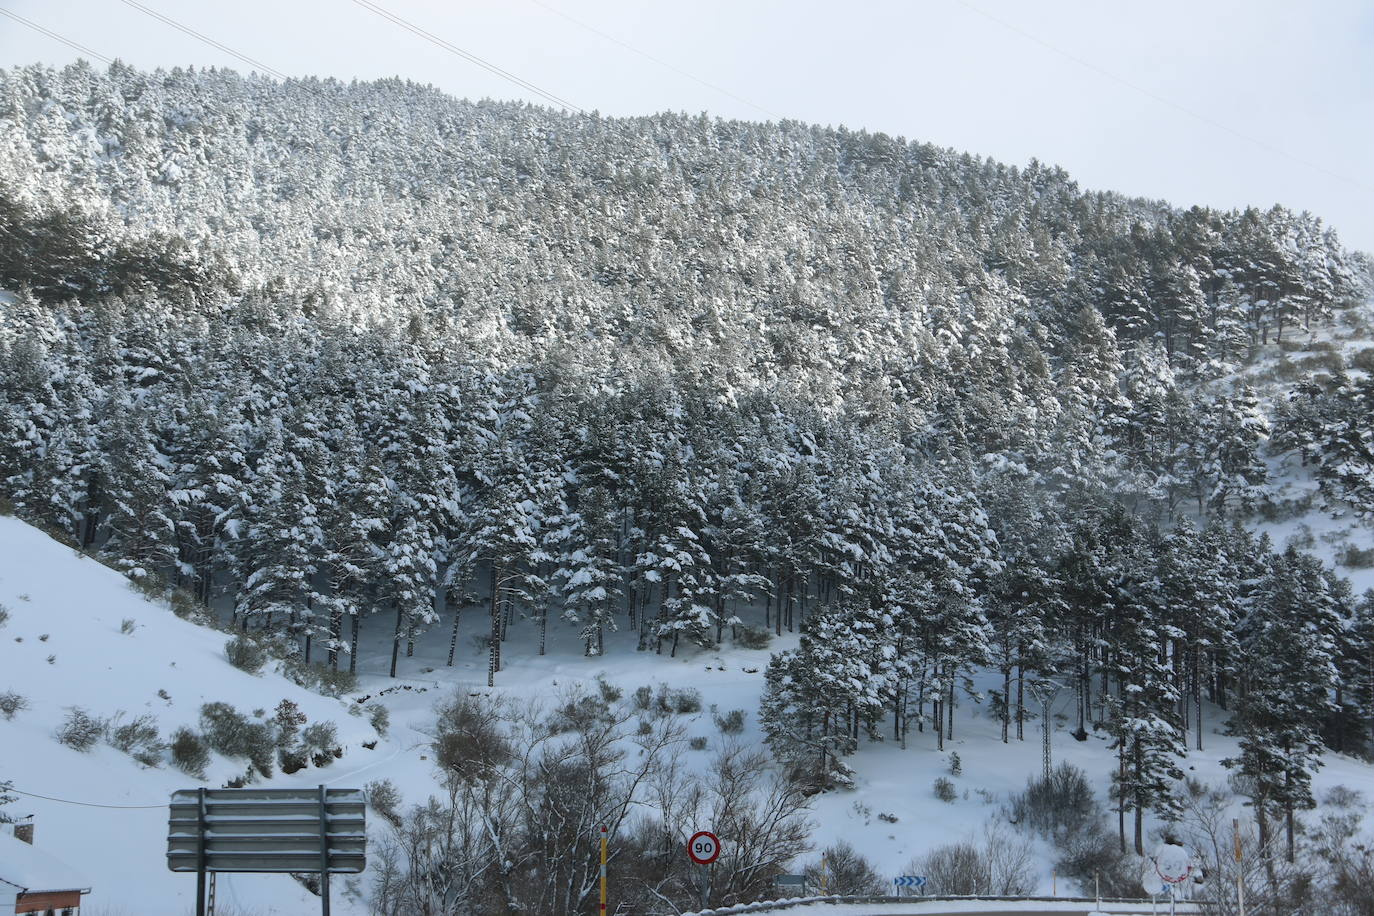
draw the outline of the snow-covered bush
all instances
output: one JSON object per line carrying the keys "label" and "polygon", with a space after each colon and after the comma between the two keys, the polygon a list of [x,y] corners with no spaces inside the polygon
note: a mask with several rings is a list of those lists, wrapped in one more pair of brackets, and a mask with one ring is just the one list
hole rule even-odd
{"label": "snow-covered bush", "polygon": [[166,745],[159,740],[159,730],[154,717],[149,714],[141,715],[124,724],[118,724],[122,712],[116,714],[111,721],[108,730],[108,740],[111,746],[131,756],[144,766],[155,767],[160,765]]}
{"label": "snow-covered bush", "polygon": [[0,714],[7,720],[12,720],[15,714],[30,707],[27,698],[13,691],[0,692]]}
{"label": "snow-covered bush", "polygon": [[[652,699],[651,708],[658,716],[667,716],[677,714],[690,714],[700,712],[702,708],[702,700],[700,692],[691,688],[670,688],[665,684],[660,684]],[[641,701],[640,692],[647,688],[640,688],[636,691],[635,702],[638,707]]]}
{"label": "snow-covered bush", "polygon": [[121,621],[120,632],[124,635],[131,635],[134,633],[136,626],[136,620],[132,618],[125,618]]}
{"label": "snow-covered bush", "polygon": [[402,802],[401,794],[393,782],[388,779],[381,779],[367,783],[363,790],[365,799],[370,807],[378,814],[395,826],[399,826],[402,820],[398,811]]}
{"label": "snow-covered bush", "polygon": [[247,757],[256,771],[264,777],[270,777],[274,770],[273,760],[277,746],[275,728],[267,723],[252,722],[228,704],[219,701],[202,705],[200,717],[201,726],[206,741],[211,748],[227,756]]}
{"label": "snow-covered bush", "polygon": [[55,734],[56,740],[65,745],[82,752],[90,751],[105,733],[106,725],[104,720],[79,707],[70,707],[66,718]]}
{"label": "snow-covered bush", "polygon": [[324,665],[306,664],[300,658],[288,657],[284,659],[283,673],[287,678],[303,688],[331,697],[339,697],[357,690],[357,676],[346,669],[334,670]]}
{"label": "snow-covered bush", "polygon": [[1362,549],[1353,544],[1344,546],[1337,554],[1337,559],[1340,564],[1349,568],[1362,569],[1374,567],[1374,547]]}
{"label": "snow-covered bush", "polygon": [[745,710],[737,709],[730,711],[723,716],[713,713],[714,722],[721,733],[728,735],[736,735],[744,732]]}
{"label": "snow-covered bush", "polygon": [[210,761],[209,749],[200,735],[187,727],[180,727],[172,733],[170,747],[171,758],[175,766],[197,779],[204,779],[206,768]]}
{"label": "snow-covered bush", "polygon": [[327,766],[339,751],[337,729],[333,722],[321,721],[306,726],[301,735],[301,748],[317,767]]}
{"label": "snow-covered bush", "polygon": [[948,778],[942,776],[936,778],[933,784],[933,791],[935,796],[940,800],[947,803],[951,803],[957,799],[957,792],[953,784]]}
{"label": "snow-covered bush", "polygon": [[641,711],[648,711],[653,707],[654,693],[652,686],[648,685],[643,685],[635,689],[633,696],[633,701],[635,708]]}
{"label": "snow-covered bush", "polygon": [[694,736],[689,741],[689,747],[693,750],[705,750],[708,744],[708,739],[703,736]]}
{"label": "snow-covered bush", "polygon": [[243,636],[237,636],[225,643],[225,653],[228,660],[233,666],[246,672],[254,674],[261,670],[268,658],[268,653],[256,640]]}
{"label": "snow-covered bush", "polygon": [[679,714],[691,714],[700,712],[702,708],[702,697],[698,690],[691,688],[681,688],[671,691],[672,707],[673,711]]}
{"label": "snow-covered bush", "polygon": [[1363,793],[1358,790],[1352,789],[1342,784],[1338,784],[1328,789],[1322,800],[1323,805],[1339,809],[1363,808]]}
{"label": "snow-covered bush", "polygon": [[380,704],[372,704],[366,707],[369,722],[379,735],[385,737],[389,728],[390,720],[390,716],[388,708]]}
{"label": "snow-covered bush", "polygon": [[743,625],[734,628],[733,639],[736,645],[746,649],[759,650],[767,649],[773,639],[772,634],[767,628]]}
{"label": "snow-covered bush", "polygon": [[8,621],[10,616],[9,610],[2,604],[0,604],[0,628],[3,628]]}

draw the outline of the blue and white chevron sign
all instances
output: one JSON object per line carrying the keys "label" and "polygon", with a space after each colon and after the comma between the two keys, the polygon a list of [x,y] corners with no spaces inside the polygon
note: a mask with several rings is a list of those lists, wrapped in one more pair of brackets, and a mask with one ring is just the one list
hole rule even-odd
{"label": "blue and white chevron sign", "polygon": [[894,879],[894,885],[904,887],[922,887],[926,884],[927,880],[926,876],[911,876],[900,876]]}

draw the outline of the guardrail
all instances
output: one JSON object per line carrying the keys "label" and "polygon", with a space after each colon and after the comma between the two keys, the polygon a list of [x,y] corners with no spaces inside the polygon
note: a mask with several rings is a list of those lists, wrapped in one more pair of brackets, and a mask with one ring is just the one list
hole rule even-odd
{"label": "guardrail", "polygon": [[[920,905],[943,902],[1035,903],[1046,902],[1066,905],[1117,906],[1141,907],[1147,913],[1153,902],[1147,898],[1106,898],[1050,896],[1022,896],[1018,897],[979,895],[968,896],[948,895],[904,896],[869,895],[851,896],[829,895],[790,898],[750,903],[686,913],[682,916],[733,916],[737,914],[780,912],[799,906],[819,903],[842,904],[875,904]],[[1177,916],[1196,916],[1206,901],[1177,901],[1176,909]]]}

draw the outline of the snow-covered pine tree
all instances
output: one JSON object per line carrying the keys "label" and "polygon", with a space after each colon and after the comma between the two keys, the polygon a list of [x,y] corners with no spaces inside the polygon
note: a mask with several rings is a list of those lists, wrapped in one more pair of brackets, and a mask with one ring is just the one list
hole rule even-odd
{"label": "snow-covered pine tree", "polygon": [[1274,560],[1270,572],[1261,583],[1253,606],[1240,626],[1240,656],[1237,667],[1243,684],[1227,732],[1240,738],[1240,754],[1223,762],[1237,771],[1253,804],[1265,857],[1272,855],[1271,817],[1279,813],[1284,819],[1288,860],[1294,859],[1294,812],[1312,806],[1311,775],[1321,762],[1320,724],[1331,709],[1337,676],[1334,632],[1340,625],[1318,560],[1290,548]]}

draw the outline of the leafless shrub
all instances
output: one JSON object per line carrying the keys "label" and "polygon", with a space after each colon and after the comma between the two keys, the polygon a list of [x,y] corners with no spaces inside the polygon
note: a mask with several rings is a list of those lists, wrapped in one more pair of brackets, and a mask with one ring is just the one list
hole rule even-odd
{"label": "leafless shrub", "polygon": [[465,692],[456,692],[449,701],[439,705],[435,740],[433,747],[439,766],[450,779],[470,781],[486,778],[492,772],[508,764],[515,756],[505,723],[507,704],[480,697],[469,697]]}
{"label": "leafless shrub", "polygon": [[1054,837],[1077,831],[1101,813],[1086,774],[1082,770],[1067,763],[1061,763],[1046,777],[1035,777],[1029,780],[1025,791],[1011,799],[1008,814],[1009,821],[1015,825],[1023,825],[1046,837]]}
{"label": "leafless shrub", "polygon": [[398,812],[402,801],[401,795],[394,783],[387,779],[381,779],[367,783],[364,787],[364,795],[368,805],[381,816],[395,826],[400,826],[401,818]]}
{"label": "leafless shrub", "polygon": [[90,751],[105,733],[106,725],[104,720],[79,707],[70,707],[66,718],[55,734],[56,739],[62,744],[82,752]]}
{"label": "leafless shrub", "polygon": [[846,841],[841,840],[825,849],[820,860],[806,866],[804,870],[809,887],[834,895],[875,895],[883,893],[887,888],[873,864],[860,854]]}
{"label": "leafless shrub", "polygon": [[986,894],[1010,896],[1029,894],[1034,887],[1036,876],[1030,851],[1026,844],[1009,835],[1003,827],[990,823],[986,828],[981,841],[967,840],[939,847],[909,865],[909,873],[927,875],[929,892],[944,895],[969,895]]}
{"label": "leafless shrub", "polygon": [[144,766],[155,767],[160,765],[166,746],[159,738],[159,731],[156,720],[151,714],[141,715],[126,723],[118,724],[123,713],[117,713],[108,725],[109,743],[118,750],[131,756]]}
{"label": "leafless shrub", "polygon": [[189,728],[180,727],[171,734],[170,752],[173,763],[184,772],[198,779],[204,779],[206,768],[210,761],[209,749],[202,738]]}

